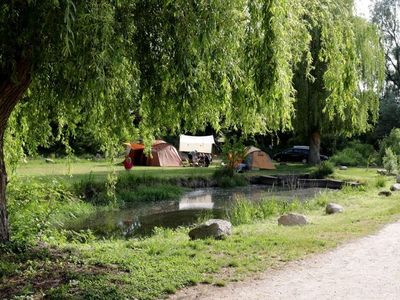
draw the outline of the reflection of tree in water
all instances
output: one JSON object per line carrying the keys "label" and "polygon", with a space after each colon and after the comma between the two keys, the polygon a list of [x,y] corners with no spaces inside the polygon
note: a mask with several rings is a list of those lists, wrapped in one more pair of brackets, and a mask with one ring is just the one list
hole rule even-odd
{"label": "reflection of tree in water", "polygon": [[121,229],[122,231],[122,235],[125,237],[129,237],[134,235],[136,230],[141,227],[141,223],[139,217],[135,215],[132,219],[128,220],[124,219],[126,220],[119,221],[118,225]]}

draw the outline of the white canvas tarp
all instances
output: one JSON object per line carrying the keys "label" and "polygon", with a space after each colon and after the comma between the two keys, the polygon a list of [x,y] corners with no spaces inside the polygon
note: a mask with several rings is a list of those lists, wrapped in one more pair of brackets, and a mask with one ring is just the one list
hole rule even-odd
{"label": "white canvas tarp", "polygon": [[213,135],[207,136],[196,136],[180,135],[180,138],[179,151],[184,152],[189,152],[196,151],[200,153],[212,153],[212,145],[215,144]]}

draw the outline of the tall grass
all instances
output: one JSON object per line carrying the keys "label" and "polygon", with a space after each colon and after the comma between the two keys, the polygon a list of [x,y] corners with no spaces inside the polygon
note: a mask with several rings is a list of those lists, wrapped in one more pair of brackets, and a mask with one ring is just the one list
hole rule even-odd
{"label": "tall grass", "polygon": [[317,209],[325,206],[328,202],[328,198],[326,194],[321,194],[308,201],[301,201],[297,199],[290,201],[286,201],[275,199],[264,199],[260,201],[251,201],[244,198],[236,200],[236,201],[228,215],[232,225],[249,224],[264,220],[277,215],[295,211],[300,212]]}
{"label": "tall grass", "polygon": [[376,178],[374,182],[374,186],[377,188],[382,188],[386,186],[386,178],[384,176],[380,176]]}
{"label": "tall grass", "polygon": [[115,184],[115,198],[107,192],[107,182],[95,180],[91,176],[84,178],[76,184],[74,188],[76,193],[82,196],[85,201],[96,205],[111,205],[116,201],[118,206],[127,203],[153,201],[160,201],[164,200],[175,199],[181,196],[183,189],[179,186],[170,184],[170,179],[159,178],[151,176],[126,175],[118,178]]}
{"label": "tall grass", "polygon": [[216,169],[213,175],[213,179],[217,182],[217,186],[225,188],[232,187],[240,186],[244,186],[248,185],[248,181],[245,177],[231,172],[233,171],[227,168],[218,168],[220,169]]}

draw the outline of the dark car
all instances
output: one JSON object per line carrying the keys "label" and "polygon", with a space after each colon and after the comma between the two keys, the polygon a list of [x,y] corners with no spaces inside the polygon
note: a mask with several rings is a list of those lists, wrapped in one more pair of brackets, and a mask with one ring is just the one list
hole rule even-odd
{"label": "dark car", "polygon": [[[301,146],[303,147],[294,147],[290,148],[278,153],[273,156],[273,159],[278,162],[299,162],[306,163],[308,160],[309,152],[309,148],[305,146]],[[328,157],[325,155],[320,155],[320,157],[321,161],[328,160]]]}

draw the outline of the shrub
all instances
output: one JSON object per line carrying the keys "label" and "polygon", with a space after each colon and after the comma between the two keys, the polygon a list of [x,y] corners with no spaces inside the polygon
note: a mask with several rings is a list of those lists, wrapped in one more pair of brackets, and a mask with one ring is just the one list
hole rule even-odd
{"label": "shrub", "polygon": [[227,172],[226,176],[227,175],[233,176],[236,169],[239,165],[244,159],[246,154],[246,148],[243,143],[242,139],[231,138],[226,140],[222,148],[222,158],[225,165],[226,170],[229,170],[229,175]]}
{"label": "shrub", "polygon": [[377,158],[377,154],[372,145],[367,144],[363,144],[357,141],[353,141],[348,144],[348,146],[331,157],[330,161],[336,165],[357,166],[367,166],[372,163],[376,162]]}
{"label": "shrub", "polygon": [[10,229],[13,233],[12,237],[14,241],[19,241],[30,242],[39,239],[54,229],[54,216],[61,211],[63,206],[72,203],[79,203],[80,201],[69,192],[66,187],[56,180],[39,182],[27,180],[15,182],[11,182],[8,191]]}
{"label": "shrub", "polygon": [[385,150],[385,155],[383,158],[383,164],[385,169],[387,170],[389,174],[397,174],[398,170],[398,159],[396,155],[392,150],[390,147]]}
{"label": "shrub", "polygon": [[213,178],[216,182],[216,186],[226,188],[232,187],[241,186],[245,186],[249,183],[248,182],[247,178],[239,174],[235,174],[234,170],[229,168],[223,167],[215,170],[213,174]]}
{"label": "shrub", "polygon": [[177,199],[181,196],[182,192],[182,188],[177,186],[167,185],[163,185],[147,186],[141,185],[133,189],[127,190],[125,189],[117,193],[117,197],[120,202],[131,203],[136,202],[153,201],[157,201],[173,199]]}
{"label": "shrub", "polygon": [[400,154],[400,128],[395,128],[390,132],[389,136],[388,136],[381,141],[380,146],[379,155],[381,159],[382,164],[383,163],[383,159],[386,154],[386,150],[387,148],[391,148],[392,152],[397,156],[399,156]]}
{"label": "shrub", "polygon": [[75,184],[74,188],[77,194],[81,195],[85,201],[97,205],[105,205],[109,204],[107,200],[107,187],[105,181],[95,181],[93,176],[89,174],[89,176],[81,180],[76,184]]}
{"label": "shrub", "polygon": [[311,174],[312,177],[320,179],[323,178],[327,177],[329,175],[333,174],[334,170],[334,166],[331,162],[327,161],[325,161],[318,165],[317,167]]}

